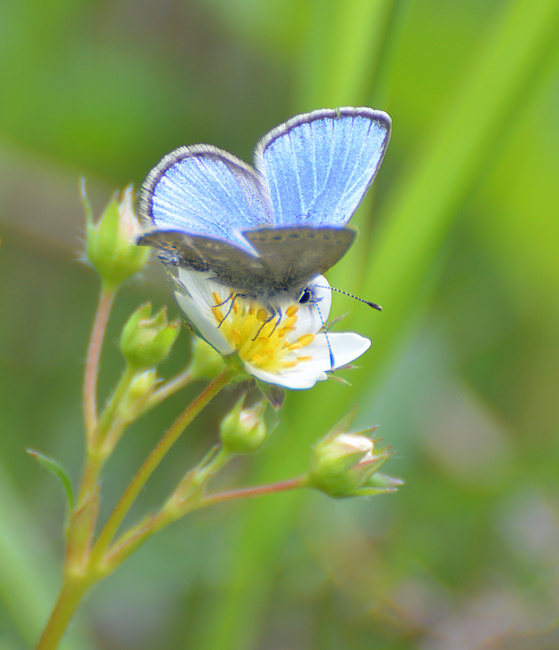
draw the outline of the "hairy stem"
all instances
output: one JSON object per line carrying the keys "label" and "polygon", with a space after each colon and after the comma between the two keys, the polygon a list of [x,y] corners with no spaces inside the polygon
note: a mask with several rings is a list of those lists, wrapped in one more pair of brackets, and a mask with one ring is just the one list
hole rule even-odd
{"label": "hairy stem", "polygon": [[174,521],[178,520],[194,510],[221,503],[247,499],[302,488],[306,483],[305,476],[277,483],[217,493],[198,499],[194,499],[185,502],[179,510],[175,510],[175,516],[170,516],[169,511],[166,507],[156,513],[149,514],[139,525],[135,526],[118,540],[107,552],[106,556],[107,564],[113,569],[119,565],[140,546],[155,533]]}
{"label": "hairy stem", "polygon": [[201,499],[197,506],[199,508],[206,507],[227,502],[246,499],[298,489],[306,486],[306,476],[300,477],[276,483],[228,491],[221,492],[209,495]]}
{"label": "hairy stem", "polygon": [[86,434],[89,440],[95,433],[98,419],[97,410],[97,385],[100,357],[107,324],[113,302],[117,292],[117,288],[103,285],[100,295],[87,353],[83,389],[83,409]]}
{"label": "hairy stem", "polygon": [[204,391],[195,399],[179,417],[156,446],[130,483],[124,494],[106,523],[92,552],[92,564],[98,563],[109,546],[121,523],[149,478],[170,449],[186,428],[198,414],[232,379],[234,371],[226,369],[206,387]]}

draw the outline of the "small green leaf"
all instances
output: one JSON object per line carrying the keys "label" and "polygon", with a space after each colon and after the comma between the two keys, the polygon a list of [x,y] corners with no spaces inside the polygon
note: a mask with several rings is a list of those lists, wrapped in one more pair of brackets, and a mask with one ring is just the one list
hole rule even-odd
{"label": "small green leaf", "polygon": [[66,472],[58,463],[58,462],[48,457],[33,449],[26,449],[27,453],[34,458],[44,467],[58,478],[61,482],[65,492],[70,512],[72,510],[74,501],[73,496],[73,490],[71,482]]}

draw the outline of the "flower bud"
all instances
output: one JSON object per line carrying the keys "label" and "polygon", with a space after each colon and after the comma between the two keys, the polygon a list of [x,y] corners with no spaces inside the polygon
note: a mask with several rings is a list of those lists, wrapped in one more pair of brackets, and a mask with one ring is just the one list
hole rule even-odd
{"label": "flower bud", "polygon": [[135,376],[130,385],[128,392],[128,396],[131,402],[136,402],[152,394],[155,387],[158,382],[157,371],[152,368],[139,373]]}
{"label": "flower bud", "polygon": [[267,428],[264,417],[266,402],[262,401],[250,408],[244,408],[246,393],[237,403],[229,414],[223,419],[220,429],[220,437],[226,451],[232,454],[247,454],[256,451],[263,443],[267,434]]}
{"label": "flower bud", "polygon": [[151,317],[151,303],[146,303],[137,309],[131,316],[123,329],[120,341],[120,347],[123,354],[130,365],[135,368],[143,368],[150,367],[159,363],[167,357],[179,333],[181,323],[178,319],[169,323],[167,317],[166,309],[162,308],[155,316]]}
{"label": "flower bud", "polygon": [[151,368],[150,369],[142,371],[135,375],[124,398],[118,408],[119,412],[119,417],[124,421],[132,421],[138,417],[141,412],[143,407],[153,392],[159,380],[155,369]]}
{"label": "flower bud", "polygon": [[93,219],[87,198],[84,189],[83,200],[86,207],[87,227],[87,242],[86,255],[101,277],[104,283],[111,286],[117,286],[142,269],[146,263],[149,255],[149,248],[136,246],[136,240],[141,228],[133,207],[133,190],[131,185],[124,192],[124,198],[118,203],[116,196],[111,200],[100,219],[95,223]]}
{"label": "flower bud", "polygon": [[[385,448],[375,451],[375,442],[362,433],[338,433],[328,435],[314,448],[307,478],[308,485],[336,498],[374,494],[391,491],[395,489],[398,480],[384,477],[387,481],[375,478],[375,473],[380,467],[391,455],[390,449]],[[370,433],[370,429],[365,432]]]}
{"label": "flower bud", "polygon": [[211,346],[202,339],[197,337],[192,337],[192,354],[189,371],[193,378],[198,379],[214,379],[225,367],[225,363],[222,356]]}

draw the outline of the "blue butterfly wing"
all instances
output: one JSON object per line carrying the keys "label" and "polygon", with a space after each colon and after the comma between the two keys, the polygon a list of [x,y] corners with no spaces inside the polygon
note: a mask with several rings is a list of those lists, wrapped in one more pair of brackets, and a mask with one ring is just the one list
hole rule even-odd
{"label": "blue butterfly wing", "polygon": [[196,235],[225,241],[238,246],[254,256],[255,252],[250,243],[241,235],[242,231],[268,226],[272,224],[271,208],[267,191],[257,173],[248,165],[229,153],[207,145],[197,145],[189,147],[182,147],[170,153],[151,171],[140,191],[140,215],[144,226],[148,232],[175,232]]}
{"label": "blue butterfly wing", "polygon": [[258,144],[255,153],[255,166],[267,182],[275,226],[343,227],[351,217],[371,184],[382,161],[390,136],[391,120],[386,113],[368,108],[325,109],[297,116],[268,133]]}

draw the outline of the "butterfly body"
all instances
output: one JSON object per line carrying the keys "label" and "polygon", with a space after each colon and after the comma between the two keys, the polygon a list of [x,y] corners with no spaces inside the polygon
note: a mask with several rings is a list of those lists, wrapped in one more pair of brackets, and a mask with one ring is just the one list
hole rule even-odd
{"label": "butterfly body", "polygon": [[164,263],[212,273],[218,282],[242,294],[267,299],[284,292],[297,296],[314,277],[322,274],[340,260],[356,238],[356,231],[346,225],[372,182],[384,155],[390,133],[390,118],[384,113],[367,108],[342,108],[335,110],[326,109],[295,117],[268,133],[256,146],[254,169],[231,154],[208,145],[181,147],[164,158],[148,175],[140,194],[140,214],[145,230],[137,243],[157,247]]}

